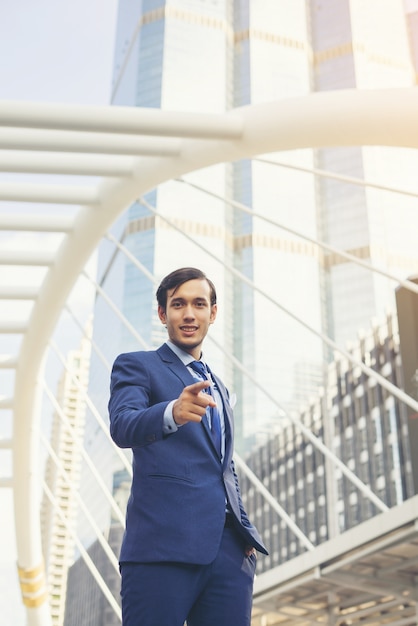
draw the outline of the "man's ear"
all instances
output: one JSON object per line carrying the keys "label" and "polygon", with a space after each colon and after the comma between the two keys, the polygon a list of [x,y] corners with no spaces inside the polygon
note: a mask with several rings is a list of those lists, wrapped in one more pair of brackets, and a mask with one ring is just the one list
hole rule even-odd
{"label": "man's ear", "polygon": [[217,304],[215,304],[211,306],[211,310],[210,321],[211,324],[215,321],[217,313]]}
{"label": "man's ear", "polygon": [[166,313],[164,308],[160,305],[158,305],[158,314],[160,321],[164,324],[166,324]]}

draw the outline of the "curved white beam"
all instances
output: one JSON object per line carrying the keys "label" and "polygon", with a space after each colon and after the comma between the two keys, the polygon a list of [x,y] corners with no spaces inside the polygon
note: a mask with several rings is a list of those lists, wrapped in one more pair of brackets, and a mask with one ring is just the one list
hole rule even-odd
{"label": "curved white beam", "polygon": [[[224,138],[228,129],[235,139],[214,141],[183,140],[181,154],[175,158],[136,159],[134,176],[128,179],[104,182],[99,189],[100,209],[83,207],[75,219],[73,232],[65,238],[46,277],[32,311],[29,328],[23,339],[16,373],[14,413],[15,417],[15,440],[19,442],[14,451],[15,508],[17,520],[25,520],[25,527],[17,526],[18,562],[29,572],[40,567],[41,553],[39,520],[37,504],[33,499],[38,483],[37,447],[33,435],[39,427],[36,400],[37,381],[46,347],[68,295],[92,252],[120,213],[137,198],[164,181],[216,163],[246,158],[274,151],[327,146],[380,145],[418,147],[418,88],[372,91],[344,91],[320,93],[301,98],[247,107],[223,116],[206,116],[206,137],[213,137],[222,129]],[[114,133],[137,124],[137,132],[143,132],[149,121],[148,131],[175,136],[194,136],[203,120],[198,115],[170,113],[159,111],[137,111],[126,109],[112,113],[113,109],[103,110],[93,118],[85,107],[68,107],[64,110],[54,105],[28,105],[5,107],[0,102],[0,122],[43,127],[76,128],[103,131],[103,125],[112,119]],[[42,604],[38,609],[29,609],[31,625],[42,626],[48,623]]]}

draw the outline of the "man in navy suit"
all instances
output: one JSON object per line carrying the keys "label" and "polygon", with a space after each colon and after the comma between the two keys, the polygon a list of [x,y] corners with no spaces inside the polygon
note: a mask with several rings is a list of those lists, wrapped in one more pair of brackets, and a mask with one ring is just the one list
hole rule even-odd
{"label": "man in navy suit", "polygon": [[120,557],[123,626],[182,626],[186,620],[189,626],[249,626],[251,619],[252,593],[257,550],[268,554],[256,529],[251,523],[243,507],[233,460],[233,415],[228,392],[220,379],[202,361],[202,345],[210,325],[215,321],[217,310],[215,287],[202,271],[194,268],[181,268],[164,277],[157,291],[158,315],[168,332],[168,341],[156,351],[135,352],[120,355],[113,365],[109,406],[111,436],[118,446],[133,450],[133,481],[127,509],[126,527]]}

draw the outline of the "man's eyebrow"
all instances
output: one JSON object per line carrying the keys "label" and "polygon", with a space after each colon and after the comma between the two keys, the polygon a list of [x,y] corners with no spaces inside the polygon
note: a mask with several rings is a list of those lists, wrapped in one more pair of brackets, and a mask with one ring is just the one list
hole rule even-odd
{"label": "man's eyebrow", "polygon": [[[203,296],[199,296],[195,298],[193,298],[192,302],[209,302],[208,298],[207,298]],[[178,296],[174,296],[176,297],[172,297],[170,301],[171,303],[176,302],[184,302],[186,301],[184,297]]]}

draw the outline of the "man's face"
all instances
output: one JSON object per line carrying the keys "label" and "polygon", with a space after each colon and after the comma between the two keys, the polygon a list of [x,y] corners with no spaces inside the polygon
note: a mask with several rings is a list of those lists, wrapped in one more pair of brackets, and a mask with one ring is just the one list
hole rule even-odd
{"label": "man's face", "polygon": [[167,300],[166,311],[159,305],[158,314],[161,322],[167,326],[168,334],[171,341],[180,348],[189,353],[196,359],[200,358],[202,344],[210,326],[216,318],[217,306],[210,303],[210,287],[207,281],[203,279],[193,279],[184,283],[177,288],[167,292]]}

